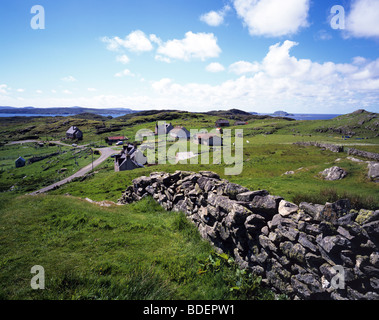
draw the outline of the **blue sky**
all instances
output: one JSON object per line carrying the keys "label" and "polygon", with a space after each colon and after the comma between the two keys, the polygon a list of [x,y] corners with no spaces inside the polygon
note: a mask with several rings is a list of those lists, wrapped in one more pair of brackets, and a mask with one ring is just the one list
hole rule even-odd
{"label": "blue sky", "polygon": [[[379,113],[379,0],[333,0],[329,1],[301,0],[128,0],[57,0],[53,1],[17,0],[2,0],[0,4],[0,105],[46,107],[77,106],[101,108],[125,107],[135,109],[176,109],[196,111],[237,108],[248,111],[269,112],[280,110],[296,113],[346,113],[362,108]],[[331,8],[339,4],[344,10],[344,28],[336,30],[331,27]],[[44,10],[44,29],[32,29],[31,20],[42,12],[30,13],[33,5],[41,5]]]}

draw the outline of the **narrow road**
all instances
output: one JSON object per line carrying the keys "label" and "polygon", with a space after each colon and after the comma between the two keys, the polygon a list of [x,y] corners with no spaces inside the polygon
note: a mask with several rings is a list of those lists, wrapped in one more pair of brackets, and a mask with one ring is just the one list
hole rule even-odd
{"label": "narrow road", "polygon": [[[36,191],[29,194],[30,195],[35,195],[47,192],[52,190],[55,188],[65,184],[71,181],[75,178],[84,176],[86,174],[92,170],[92,163],[81,169],[74,174],[60,181]],[[107,147],[106,148],[102,148],[96,149],[94,150],[99,150],[101,154],[101,156],[93,162],[93,168],[94,168],[99,165],[112,155],[120,152]]]}

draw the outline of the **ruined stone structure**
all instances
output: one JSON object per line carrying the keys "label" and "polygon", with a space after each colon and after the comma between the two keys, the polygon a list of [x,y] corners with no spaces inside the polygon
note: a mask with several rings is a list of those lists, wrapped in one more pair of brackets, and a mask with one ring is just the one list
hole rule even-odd
{"label": "ruined stone structure", "polygon": [[[246,268],[263,278],[263,282],[278,293],[285,293],[292,299],[311,299],[356,300],[360,299],[379,300],[379,210],[375,211],[362,210],[358,211],[351,210],[349,200],[341,200],[323,205],[302,203],[298,206],[285,201],[282,197],[270,195],[266,190],[251,191],[239,185],[221,179],[215,172],[190,172],[178,171],[172,174],[164,173],[153,173],[148,177],[141,177],[133,180],[133,185],[128,187],[119,200],[119,204],[128,204],[150,195],[167,210],[181,211],[196,225],[202,237],[212,243],[217,250],[232,255],[241,268]],[[343,276],[344,282],[341,287],[335,286],[337,275]],[[335,273],[338,267],[343,274]]]}

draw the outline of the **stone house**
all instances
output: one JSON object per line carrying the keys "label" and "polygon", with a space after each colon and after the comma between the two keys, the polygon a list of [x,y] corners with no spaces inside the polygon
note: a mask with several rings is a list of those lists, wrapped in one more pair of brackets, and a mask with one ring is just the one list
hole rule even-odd
{"label": "stone house", "polygon": [[184,127],[180,126],[177,126],[169,132],[169,136],[174,139],[184,139],[189,140],[191,136],[189,131]]}
{"label": "stone house", "polygon": [[220,135],[209,133],[199,133],[194,136],[194,140],[193,142],[197,144],[201,144],[209,146],[222,146],[222,139]]}
{"label": "stone house", "polygon": [[116,155],[115,158],[115,170],[116,172],[129,170],[133,170],[138,168],[142,168],[144,167],[142,163],[146,163],[146,158],[134,145],[130,144],[127,144],[129,145],[123,146],[123,149],[120,154]]}
{"label": "stone house", "polygon": [[81,140],[83,139],[83,134],[81,130],[75,126],[73,126],[68,129],[66,133],[66,138],[70,139],[74,139]]}
{"label": "stone house", "polygon": [[18,168],[25,166],[26,162],[26,160],[21,157],[20,157],[15,161],[15,165],[17,169]]}

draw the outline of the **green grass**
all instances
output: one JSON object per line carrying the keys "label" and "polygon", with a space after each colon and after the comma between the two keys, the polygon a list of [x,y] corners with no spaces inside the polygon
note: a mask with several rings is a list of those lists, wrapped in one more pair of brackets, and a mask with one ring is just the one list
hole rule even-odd
{"label": "green grass", "polygon": [[[234,263],[224,265],[216,270],[205,272],[199,272],[210,255],[216,255],[210,245],[202,239],[194,226],[180,213],[166,212],[150,198],[144,199],[138,203],[126,206],[100,207],[82,200],[64,196],[30,196],[12,197],[3,194],[0,198],[0,268],[0,299],[7,299],[195,299],[273,299],[273,294],[259,286],[259,279],[246,275],[248,291],[244,285],[244,292],[231,290],[242,277]],[[31,290],[30,281],[33,276],[30,272],[33,265],[42,265],[45,270],[45,290]]]}
{"label": "green grass", "polygon": [[[13,192],[22,193],[34,191],[40,188],[61,180],[71,175],[76,172],[81,168],[91,163],[92,157],[90,149],[78,149],[62,146],[51,146],[39,147],[34,143],[26,143],[28,144],[6,145],[0,147],[0,192],[8,191],[12,188]],[[56,153],[60,151],[60,154],[25,166],[20,168],[15,168],[15,160],[21,155],[26,161],[35,156],[42,156]],[[96,159],[100,156],[95,154],[93,158]]]}
{"label": "green grass", "polygon": [[[203,170],[210,170],[218,173],[223,178],[246,187],[252,190],[265,189],[272,194],[282,196],[287,200],[296,202],[300,195],[316,196],[324,189],[332,188],[342,195],[346,192],[353,197],[367,198],[372,207],[379,208],[379,200],[377,196],[378,185],[367,178],[367,165],[348,161],[345,153],[337,154],[314,147],[303,147],[290,144],[251,144],[245,144],[244,153],[244,164],[242,174],[234,176],[226,176],[224,172],[226,165],[204,164],[193,165],[189,164],[165,165],[160,165],[124,172],[114,172],[112,159],[110,159],[96,169],[99,173],[84,181],[70,183],[50,193],[53,194],[63,194],[68,193],[81,197],[88,197],[95,201],[106,200],[117,201],[127,186],[132,184],[133,179],[143,175],[148,175],[152,172],[157,171],[174,172],[178,170],[198,171]],[[325,181],[320,178],[319,172],[336,164],[348,171],[348,175],[345,179],[338,181]],[[283,175],[288,171],[295,171],[295,175]],[[336,162],[338,157],[342,161]]]}
{"label": "green grass", "polygon": [[[173,172],[177,170],[199,171],[210,170],[218,173],[223,178],[253,190],[263,189],[297,203],[303,201],[322,203],[348,197],[352,200],[353,206],[374,209],[379,209],[378,186],[367,178],[367,164],[348,161],[346,153],[337,154],[314,147],[303,147],[292,144],[298,141],[314,141],[340,144],[378,153],[379,137],[375,137],[376,132],[363,127],[375,125],[374,119],[357,128],[357,136],[369,138],[364,140],[344,139],[332,130],[324,132],[316,131],[321,128],[354,127],[368,115],[353,116],[327,121],[292,122],[281,119],[250,119],[248,125],[237,128],[244,129],[244,163],[242,175],[225,176],[226,164],[163,164],[125,172],[114,172],[113,159],[109,159],[95,169],[96,173],[83,179],[77,179],[45,195],[34,197],[21,195],[62,179],[91,162],[91,156],[84,151],[76,156],[77,166],[70,147],[38,148],[33,144],[0,147],[0,298],[5,299],[268,299],[274,297],[259,285],[259,279],[242,273],[233,263],[216,255],[209,244],[201,240],[198,232],[181,213],[166,212],[151,199],[125,206],[100,207],[80,199],[89,198],[96,201],[108,200],[117,201],[134,178],[156,171]],[[136,131],[146,128],[153,130],[156,120],[170,121],[175,125],[184,125],[188,129],[212,129],[217,116],[183,113],[163,113],[155,115],[133,116],[103,121],[105,126],[122,128],[105,134],[96,135],[96,127],[104,124],[101,120],[66,118],[62,117],[25,119],[0,119],[2,141],[25,139],[36,134],[40,139],[59,140],[71,125],[79,126],[85,137],[81,144],[90,143],[103,146],[105,137],[113,135],[127,135],[133,142]],[[44,265],[46,274],[46,290],[36,291],[30,289],[31,269],[33,265]],[[14,168],[14,160],[21,155],[27,159],[33,156],[53,153],[60,149],[66,153],[18,169]],[[335,164],[348,171],[348,176],[340,181],[323,181],[318,173]],[[295,171],[295,175],[283,175],[288,171]],[[192,142],[184,142],[189,147]],[[68,169],[61,173],[62,168]]]}

